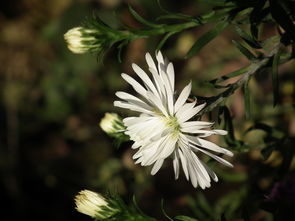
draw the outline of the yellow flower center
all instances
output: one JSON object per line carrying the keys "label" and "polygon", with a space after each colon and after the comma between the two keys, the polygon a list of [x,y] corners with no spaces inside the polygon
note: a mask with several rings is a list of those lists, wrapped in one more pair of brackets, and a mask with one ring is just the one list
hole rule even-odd
{"label": "yellow flower center", "polygon": [[168,118],[166,117],[165,116],[166,120],[165,118],[166,122],[166,125],[171,128],[172,128],[172,132],[173,136],[177,137],[180,131],[180,126],[178,122],[177,117],[173,116],[169,116]]}

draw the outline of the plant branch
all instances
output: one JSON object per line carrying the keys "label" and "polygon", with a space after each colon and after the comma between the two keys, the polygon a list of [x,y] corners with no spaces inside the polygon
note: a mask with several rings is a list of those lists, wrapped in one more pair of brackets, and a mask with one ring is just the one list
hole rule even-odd
{"label": "plant branch", "polygon": [[217,95],[209,98],[207,103],[209,103],[199,114],[201,115],[212,110],[221,103],[223,102],[230,96],[240,87],[250,79],[250,77],[266,66],[271,60],[274,55],[278,52],[281,46],[281,45],[280,41],[279,43],[275,44],[265,55],[263,59],[259,60],[258,59],[254,60],[252,64],[249,65],[248,70],[243,76],[229,87],[229,88]]}

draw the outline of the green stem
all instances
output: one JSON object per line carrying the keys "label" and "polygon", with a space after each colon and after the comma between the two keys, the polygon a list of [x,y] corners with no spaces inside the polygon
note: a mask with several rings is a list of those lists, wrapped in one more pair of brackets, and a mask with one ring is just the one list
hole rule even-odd
{"label": "green stem", "polygon": [[181,31],[185,29],[189,29],[190,28],[199,26],[201,24],[199,24],[195,22],[187,22],[185,23],[173,25],[164,25],[158,28],[151,29],[147,30],[139,30],[125,31],[124,33],[125,39],[127,35],[127,38],[130,40],[134,40],[140,38],[146,38],[153,35],[159,35],[171,32],[176,33]]}
{"label": "green stem", "polygon": [[258,70],[266,66],[272,58],[272,56],[276,54],[281,46],[281,42],[274,45],[274,46],[265,56],[263,59],[258,61],[256,60],[248,67],[248,71],[243,75],[243,77],[238,80],[227,89],[219,94],[215,96],[209,98],[209,105],[200,112],[199,115],[201,115],[212,110],[227,99],[230,96],[240,87],[249,80],[251,76],[255,74]]}

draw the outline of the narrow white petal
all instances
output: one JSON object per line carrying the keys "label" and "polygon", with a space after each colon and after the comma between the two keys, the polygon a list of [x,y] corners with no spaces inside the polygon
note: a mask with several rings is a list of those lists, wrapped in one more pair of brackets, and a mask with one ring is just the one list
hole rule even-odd
{"label": "narrow white petal", "polygon": [[174,151],[173,166],[175,175],[175,179],[178,179],[179,175],[179,156],[177,151]]}
{"label": "narrow white petal", "polygon": [[205,168],[212,179],[216,182],[218,181],[218,178],[214,171],[210,168],[204,163],[201,161],[201,162]]}
{"label": "narrow white petal", "polygon": [[224,165],[229,167],[233,167],[233,165],[229,162],[220,157],[213,154],[201,148],[196,147],[192,146],[191,146],[193,150],[197,150],[202,152],[206,154],[214,159],[220,163]]}
{"label": "narrow white petal", "polygon": [[154,85],[146,73],[137,65],[133,63],[132,66],[133,69],[136,73],[142,80],[153,93],[157,96],[159,96],[158,92]]}
{"label": "narrow white petal", "polygon": [[148,53],[146,53],[145,57],[148,65],[150,69],[151,68],[155,70],[157,70],[157,68],[150,54]]}
{"label": "narrow white petal", "polygon": [[160,158],[166,158],[171,155],[174,151],[175,149],[175,145],[177,141],[177,139],[175,139],[170,136],[168,136],[167,140],[160,154],[159,155]]}
{"label": "narrow white petal", "polygon": [[146,96],[147,90],[142,86],[135,80],[131,77],[128,75],[124,73],[121,74],[121,75],[123,79],[127,82],[133,87],[135,91],[141,95],[146,98]]}
{"label": "narrow white petal", "polygon": [[172,91],[174,91],[175,80],[175,76],[174,67],[172,63],[170,62],[167,67],[167,73],[168,77],[171,87]]}
{"label": "narrow white petal", "polygon": [[185,104],[186,101],[189,96],[189,95],[191,91],[192,83],[190,82],[182,91],[179,96],[175,103],[174,110],[175,108],[175,112],[177,112],[182,105]]}
{"label": "narrow white petal", "polygon": [[150,106],[140,99],[128,93],[119,91],[120,92],[116,92],[115,95],[120,98],[132,104],[135,104],[143,108],[150,110],[152,110],[152,107]]}
{"label": "narrow white petal", "polygon": [[154,79],[155,83],[157,87],[157,89],[160,95],[161,95],[161,99],[166,99],[165,90],[163,82],[158,73],[157,70],[153,69],[154,68],[149,68],[150,73],[151,72]]}
{"label": "narrow white petal", "polygon": [[168,117],[168,113],[161,100],[152,93],[151,92],[147,92],[147,96],[150,101],[166,116]]}
{"label": "narrow white petal", "polygon": [[164,161],[164,159],[160,159],[158,160],[157,160],[153,167],[151,171],[151,175],[155,175],[161,167]]}
{"label": "narrow white petal", "polygon": [[210,122],[202,121],[189,121],[187,122],[183,122],[181,125],[182,128],[191,127],[200,127],[199,129],[206,127],[205,128],[211,127],[214,123]]}
{"label": "narrow white petal", "polygon": [[179,154],[182,166],[186,179],[189,180],[188,168],[186,159],[183,154],[181,150],[183,148],[179,147],[181,148],[178,148],[178,154]]}
{"label": "narrow white petal", "polygon": [[167,97],[168,107],[169,112],[172,116],[174,114],[174,110],[173,97],[173,92],[169,82],[168,78],[165,73],[162,76],[164,84]]}
{"label": "narrow white petal", "polygon": [[[158,62],[158,65],[166,63],[164,61],[164,60],[163,56],[161,52],[162,51],[158,51],[158,53],[156,53],[156,58]],[[160,70],[160,67],[157,68]]]}
{"label": "narrow white petal", "polygon": [[185,112],[184,114],[183,112],[179,118],[178,117],[179,123],[182,123],[190,119],[194,116],[201,110],[203,109],[206,104],[205,103],[200,105],[199,105],[195,107],[190,110]]}
{"label": "narrow white petal", "polygon": [[221,135],[227,135],[228,132],[224,130],[216,129],[212,131],[216,132],[216,134]]}
{"label": "narrow white petal", "polygon": [[119,101],[114,101],[114,106],[120,107],[122,108],[129,109],[135,111],[149,114],[153,114],[152,112],[141,107],[137,105],[131,104],[125,102]]}
{"label": "narrow white petal", "polygon": [[233,156],[233,153],[230,151],[217,145],[212,142],[202,139],[198,138],[196,138],[200,144],[201,147],[214,151],[220,153],[222,153],[231,157]]}

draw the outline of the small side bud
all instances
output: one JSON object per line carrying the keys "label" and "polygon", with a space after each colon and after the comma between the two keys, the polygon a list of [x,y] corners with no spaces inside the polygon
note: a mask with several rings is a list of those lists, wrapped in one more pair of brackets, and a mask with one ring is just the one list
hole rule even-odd
{"label": "small side bud", "polygon": [[99,50],[100,46],[98,39],[96,39],[95,34],[97,34],[97,30],[85,28],[83,27],[76,27],[67,31],[64,35],[64,37],[67,43],[68,48],[74,53],[79,54],[81,54],[95,50]]}
{"label": "small side bud", "polygon": [[102,129],[104,131],[109,135],[113,137],[118,137],[119,134],[124,132],[126,128],[125,127],[122,120],[118,115],[119,114],[113,113],[106,113],[104,117],[100,122],[100,126]]}
{"label": "small side bud", "polygon": [[99,220],[103,220],[108,218],[114,215],[119,212],[119,210],[115,208],[111,207],[105,198],[99,194],[95,192],[87,190],[81,190],[75,198],[76,208],[79,212]]}

